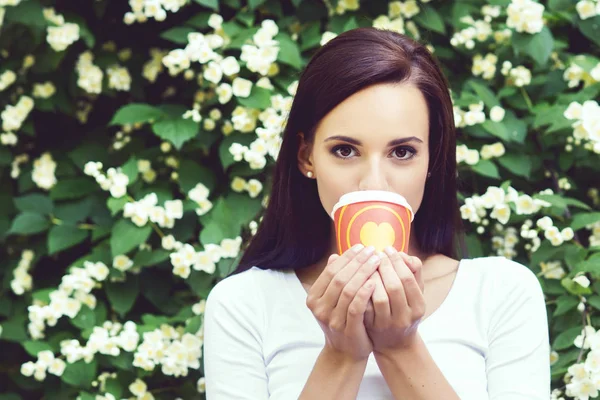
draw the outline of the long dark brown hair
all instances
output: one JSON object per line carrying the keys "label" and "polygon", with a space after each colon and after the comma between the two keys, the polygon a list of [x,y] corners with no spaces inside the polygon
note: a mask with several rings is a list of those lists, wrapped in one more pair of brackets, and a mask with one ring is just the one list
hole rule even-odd
{"label": "long dark brown hair", "polygon": [[264,269],[293,269],[306,267],[323,259],[330,248],[331,219],[321,205],[315,180],[306,178],[300,171],[297,158],[299,142],[298,133],[303,132],[307,141],[312,142],[318,122],[336,106],[353,94],[374,84],[407,82],[419,88],[427,102],[429,114],[429,169],[431,176],[426,182],[422,204],[413,222],[413,232],[423,253],[429,255],[440,253],[458,259],[465,251],[462,222],[457,199],[456,146],[454,115],[447,81],[436,61],[426,47],[406,36],[393,31],[366,27],[346,31],[328,42],[316,52],[302,73],[284,131],[282,145],[274,168],[272,186],[267,207],[256,233],[245,250],[233,275],[255,266]]}

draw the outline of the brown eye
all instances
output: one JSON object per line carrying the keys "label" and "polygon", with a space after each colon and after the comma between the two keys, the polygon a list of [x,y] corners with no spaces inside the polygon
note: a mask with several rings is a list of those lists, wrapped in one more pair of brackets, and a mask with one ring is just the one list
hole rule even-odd
{"label": "brown eye", "polygon": [[354,150],[351,146],[345,145],[340,145],[336,146],[331,149],[331,153],[340,158],[347,158],[351,156]]}
{"label": "brown eye", "polygon": [[397,157],[398,158],[402,160],[408,160],[415,156],[417,152],[413,149],[409,147],[399,147],[394,150],[394,152]]}

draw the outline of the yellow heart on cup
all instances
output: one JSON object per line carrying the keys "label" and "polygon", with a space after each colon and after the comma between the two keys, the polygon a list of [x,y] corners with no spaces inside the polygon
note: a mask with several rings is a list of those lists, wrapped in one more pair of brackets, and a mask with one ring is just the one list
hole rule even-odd
{"label": "yellow heart on cup", "polygon": [[393,228],[389,223],[385,222],[378,225],[374,222],[367,222],[362,227],[360,231],[360,239],[363,245],[368,246],[373,245],[377,251],[383,251],[388,246],[392,246],[395,241],[395,233]]}

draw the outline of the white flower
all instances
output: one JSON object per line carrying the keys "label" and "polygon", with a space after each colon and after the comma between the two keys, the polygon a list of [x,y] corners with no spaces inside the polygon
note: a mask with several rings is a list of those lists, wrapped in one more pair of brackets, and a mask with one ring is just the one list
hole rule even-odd
{"label": "white flower", "polygon": [[505,111],[502,107],[498,106],[495,106],[491,108],[490,113],[490,119],[495,122],[499,122],[503,120],[505,115]]}
{"label": "white flower", "polygon": [[586,0],[582,0],[577,3],[576,8],[580,18],[583,20],[595,17],[597,14],[596,3],[595,5],[593,1]]}
{"label": "white flower", "polygon": [[108,84],[110,88],[120,91],[129,91],[131,86],[132,79],[127,68],[116,65],[107,68],[107,73],[109,80]]}
{"label": "white flower", "polygon": [[165,201],[165,207],[166,215],[170,218],[177,219],[181,219],[183,216],[183,204],[181,200],[179,199],[175,199],[177,200],[173,200]]}
{"label": "white flower", "polygon": [[564,228],[561,232],[561,236],[564,241],[568,241],[573,239],[574,236],[574,232],[572,228],[568,227],[566,228]]}
{"label": "white flower", "polygon": [[236,192],[242,192],[246,190],[247,188],[247,181],[244,179],[238,176],[234,177],[231,183],[231,188]]}
{"label": "white flower", "polygon": [[126,255],[117,255],[113,260],[113,267],[123,272],[129,270],[134,264],[132,260]]}
{"label": "white flower", "polygon": [[480,158],[479,153],[477,150],[468,150],[465,161],[468,165],[474,165],[478,163]]}
{"label": "white flower", "polygon": [[327,31],[323,33],[320,41],[320,45],[323,46],[332,39],[336,37],[338,35],[334,33],[329,31]]}
{"label": "white flower", "polygon": [[244,98],[249,96],[252,88],[252,82],[243,78],[237,77],[233,80],[232,89],[233,93],[236,97],[240,97]]}
{"label": "white flower", "polygon": [[584,275],[581,275],[574,278],[573,277],[573,281],[577,283],[581,286],[585,288],[588,288],[590,284],[590,282],[588,278]]}
{"label": "white flower", "polygon": [[64,51],[69,46],[80,38],[80,29],[78,24],[72,23],[66,23],[60,26],[49,26],[47,29],[47,41],[50,45],[55,51]]}
{"label": "white flower", "polygon": [[516,202],[516,213],[519,215],[528,214],[532,214],[539,210],[535,203],[533,199],[528,195],[524,194],[519,197]]}
{"label": "white flower", "polygon": [[512,0],[507,9],[507,13],[508,17],[506,23],[509,28],[513,28],[518,32],[524,32],[532,34],[540,32],[544,26],[543,19],[544,6],[531,0]]}
{"label": "white flower", "polygon": [[54,375],[58,376],[62,376],[63,373],[66,367],[66,364],[62,359],[56,358],[50,364],[48,368],[48,372]]}
{"label": "white flower", "polygon": [[233,95],[233,90],[231,85],[227,83],[222,83],[216,88],[215,93],[217,94],[219,103],[221,104],[225,104],[230,101]]}
{"label": "white flower", "polygon": [[263,189],[263,185],[262,184],[259,180],[255,179],[250,179],[247,184],[247,189],[249,193],[250,197],[254,198],[258,196],[262,190]]}
{"label": "white flower", "polygon": [[226,258],[236,258],[239,253],[240,246],[242,242],[242,238],[239,236],[234,239],[222,239],[220,246],[220,256]]}
{"label": "white flower", "polygon": [[206,80],[211,82],[217,84],[221,81],[223,74],[221,67],[217,62],[211,61],[205,70],[203,75]]}
{"label": "white flower", "polygon": [[541,218],[536,222],[536,225],[540,228],[544,230],[547,230],[553,226],[553,222],[551,218],[549,216],[545,216]]}
{"label": "white flower", "polygon": [[496,218],[500,223],[505,224],[507,223],[510,217],[511,210],[509,206],[505,204],[499,204],[494,207],[494,208],[491,214],[489,215],[493,218]]}
{"label": "white flower", "polygon": [[143,396],[147,391],[147,385],[142,380],[138,378],[133,383],[129,385],[129,389],[132,394],[139,397]]}
{"label": "white flower", "polygon": [[217,30],[221,28],[223,22],[223,18],[221,15],[212,13],[214,14],[211,14],[208,21],[208,25],[214,29]]}
{"label": "white flower", "polygon": [[188,194],[189,198],[195,202],[199,202],[207,199],[210,193],[209,189],[203,184],[202,183],[198,183]]}
{"label": "white flower", "polygon": [[240,66],[236,58],[232,56],[227,56],[229,57],[224,58],[220,63],[223,73],[227,76],[231,76],[236,74],[240,72]]}
{"label": "white flower", "polygon": [[193,266],[194,270],[203,271],[210,274],[214,273],[216,269],[216,265],[212,257],[207,251],[201,251],[197,253],[196,261]]}

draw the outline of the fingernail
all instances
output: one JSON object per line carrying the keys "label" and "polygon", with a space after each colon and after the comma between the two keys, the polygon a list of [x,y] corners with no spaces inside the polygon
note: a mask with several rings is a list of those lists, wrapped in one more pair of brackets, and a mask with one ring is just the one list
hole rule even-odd
{"label": "fingernail", "polygon": [[386,254],[390,256],[396,253],[396,249],[391,246],[388,246],[384,249]]}

